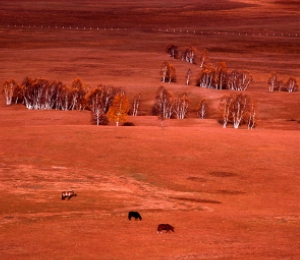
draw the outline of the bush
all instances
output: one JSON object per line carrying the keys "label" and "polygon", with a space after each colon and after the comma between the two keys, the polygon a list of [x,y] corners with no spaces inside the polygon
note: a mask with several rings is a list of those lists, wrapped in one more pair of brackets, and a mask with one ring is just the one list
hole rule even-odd
{"label": "bush", "polygon": [[133,122],[126,122],[122,124],[124,125],[122,126],[135,126]]}

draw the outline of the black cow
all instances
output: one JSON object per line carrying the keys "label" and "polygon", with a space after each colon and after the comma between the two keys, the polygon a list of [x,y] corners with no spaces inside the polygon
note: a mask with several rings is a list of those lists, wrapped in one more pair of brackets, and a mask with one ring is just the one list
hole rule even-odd
{"label": "black cow", "polygon": [[140,214],[138,212],[130,211],[128,214],[128,218],[130,221],[132,217],[136,220],[142,220],[142,218]]}
{"label": "black cow", "polygon": [[170,232],[170,231],[174,232],[174,227],[168,224],[159,224],[157,228],[157,232],[160,233],[162,233],[163,230],[166,230],[166,232]]}
{"label": "black cow", "polygon": [[62,200],[66,200],[64,199],[67,198],[70,200],[71,197],[76,196],[78,195],[72,190],[68,191],[63,191],[62,194]]}

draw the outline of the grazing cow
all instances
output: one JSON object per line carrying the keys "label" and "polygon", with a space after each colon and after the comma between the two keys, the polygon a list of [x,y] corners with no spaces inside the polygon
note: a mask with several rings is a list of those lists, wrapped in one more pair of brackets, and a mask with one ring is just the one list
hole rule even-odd
{"label": "grazing cow", "polygon": [[174,227],[168,224],[159,224],[157,228],[157,233],[162,233],[163,230],[166,230],[166,232],[170,232],[170,231],[174,232]]}
{"label": "grazing cow", "polygon": [[62,200],[66,200],[64,199],[67,198],[70,200],[71,197],[76,196],[78,195],[72,190],[68,191],[63,191],[62,194]]}
{"label": "grazing cow", "polygon": [[142,218],[140,214],[138,212],[130,211],[128,214],[128,218],[130,221],[132,217],[136,219],[134,220],[142,220]]}

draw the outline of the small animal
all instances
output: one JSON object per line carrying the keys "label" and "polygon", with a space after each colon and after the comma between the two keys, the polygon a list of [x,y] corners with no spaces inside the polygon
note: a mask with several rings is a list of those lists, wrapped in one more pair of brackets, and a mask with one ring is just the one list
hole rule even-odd
{"label": "small animal", "polygon": [[142,218],[140,214],[139,213],[139,212],[130,211],[128,214],[128,218],[130,221],[132,217],[136,220],[142,220]]}
{"label": "small animal", "polygon": [[167,233],[171,231],[174,232],[174,227],[168,224],[159,224],[157,228],[157,233],[162,233],[163,230],[166,230]]}
{"label": "small animal", "polygon": [[72,190],[68,191],[63,191],[62,194],[62,200],[66,200],[64,199],[67,198],[70,200],[71,197],[76,196],[78,195]]}

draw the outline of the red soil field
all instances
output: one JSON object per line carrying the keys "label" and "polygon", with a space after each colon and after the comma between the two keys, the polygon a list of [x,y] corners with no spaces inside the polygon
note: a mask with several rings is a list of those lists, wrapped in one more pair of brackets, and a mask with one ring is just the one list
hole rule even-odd
{"label": "red soil field", "polygon": [[[300,259],[300,93],[268,92],[267,80],[271,71],[275,71],[284,82],[293,75],[300,83],[299,1],[258,1],[254,0],[216,1],[122,1],[14,1],[2,0],[0,13],[0,82],[13,78],[19,83],[27,76],[62,81],[69,85],[76,76],[92,87],[102,84],[123,87],[130,100],[139,91],[142,95],[140,116],[128,118],[136,125],[131,127],[101,126],[90,125],[90,111],[70,111],[28,110],[22,105],[6,106],[4,94],[0,94],[0,259],[236,259]],[[180,47],[193,46],[200,51],[207,48],[211,62],[226,61],[230,70],[245,69],[250,71],[254,80],[245,92],[257,102],[258,126],[248,131],[244,125],[240,129],[224,128],[217,122],[220,97],[234,92],[199,88],[194,85],[199,66],[170,58],[164,51],[169,43]],[[189,118],[182,120],[165,120],[162,127],[157,117],[150,114],[157,89],[161,84],[176,95],[186,91],[192,102]],[[176,67],[177,83],[160,83],[159,67],[162,61],[168,61]],[[209,101],[209,118],[199,120],[195,114],[196,104],[203,97]],[[175,227],[175,232],[156,234],[157,224],[167,223]],[[140,212],[143,221],[128,221],[127,214],[131,210]],[[78,196],[61,201],[61,191],[74,189]],[[193,72],[191,86],[185,86],[185,74],[189,67]]]}

